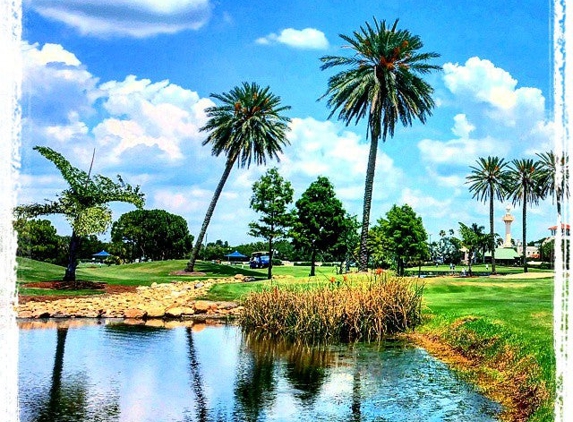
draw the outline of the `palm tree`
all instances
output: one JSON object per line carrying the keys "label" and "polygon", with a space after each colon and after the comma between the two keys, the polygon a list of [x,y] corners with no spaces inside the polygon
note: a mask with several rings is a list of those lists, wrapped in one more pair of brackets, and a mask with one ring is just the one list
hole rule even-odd
{"label": "palm tree", "polygon": [[212,155],[218,156],[223,152],[227,159],[224,172],[218,184],[206,213],[205,218],[190,257],[186,270],[192,272],[204,237],[219,197],[233,166],[237,163],[239,167],[249,167],[252,161],[258,165],[266,163],[267,158],[275,158],[279,161],[278,153],[282,153],[282,147],[289,144],[286,135],[290,118],[280,114],[291,108],[280,104],[281,99],[270,92],[268,87],[262,88],[255,83],[244,83],[240,87],[235,87],[227,93],[210,95],[220,101],[223,105],[210,107],[206,109],[207,116],[211,119],[199,130],[209,132],[207,139],[203,141],[203,145],[212,144]]}
{"label": "palm tree", "polygon": [[530,159],[514,159],[510,165],[508,173],[508,192],[514,206],[520,202],[522,205],[522,226],[523,246],[522,255],[524,272],[528,271],[527,267],[526,254],[527,243],[526,238],[526,227],[527,205],[537,205],[540,199],[543,199],[545,194],[541,188],[540,180],[542,176],[541,167],[540,163]]}
{"label": "palm tree", "polygon": [[494,212],[494,199],[496,198],[500,201],[505,200],[505,189],[507,182],[507,172],[505,168],[507,165],[503,158],[489,156],[486,158],[478,158],[476,166],[470,166],[472,173],[466,177],[467,183],[471,183],[469,190],[473,193],[473,197],[483,202],[489,201],[490,227],[490,241],[489,248],[491,252],[492,262],[492,274],[496,274],[495,259],[495,251]]}
{"label": "palm tree", "polygon": [[398,19],[388,28],[385,21],[380,22],[375,19],[373,25],[367,23],[351,36],[339,35],[342,39],[349,43],[353,53],[350,57],[336,56],[325,56],[321,58],[323,70],[338,66],[349,68],[329,78],[327,91],[321,98],[329,96],[327,106],[332,109],[329,118],[338,112],[338,118],[348,125],[353,120],[356,124],[367,115],[368,126],[367,133],[370,137],[370,149],[366,175],[359,260],[359,269],[364,272],[367,268],[367,245],[370,213],[378,143],[381,138],[384,143],[387,136],[393,137],[396,124],[398,120],[405,126],[412,125],[413,120],[419,119],[423,124],[434,106],[432,98],[433,88],[419,76],[441,68],[427,63],[430,59],[440,57],[436,52],[422,53],[418,51],[424,46],[419,36],[412,35],[408,30],[397,30]]}
{"label": "palm tree", "polygon": [[563,199],[569,197],[569,193],[568,178],[569,174],[568,167],[568,156],[565,155],[557,156],[552,151],[535,154],[539,157],[540,175],[540,182],[543,196],[551,196],[556,205],[558,215],[561,216],[561,207]]}

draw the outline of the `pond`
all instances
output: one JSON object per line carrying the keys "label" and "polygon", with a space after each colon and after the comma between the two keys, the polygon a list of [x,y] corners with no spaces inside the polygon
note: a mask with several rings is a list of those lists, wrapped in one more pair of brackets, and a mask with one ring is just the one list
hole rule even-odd
{"label": "pond", "polygon": [[177,324],[171,328],[128,325],[115,321],[84,323],[72,321],[19,322],[19,385],[20,417],[22,422],[113,421],[153,422],[174,421],[329,421],[494,421],[501,409],[499,405],[485,398],[424,350],[403,342],[391,341],[373,344],[343,345],[312,348],[245,334],[234,325]]}

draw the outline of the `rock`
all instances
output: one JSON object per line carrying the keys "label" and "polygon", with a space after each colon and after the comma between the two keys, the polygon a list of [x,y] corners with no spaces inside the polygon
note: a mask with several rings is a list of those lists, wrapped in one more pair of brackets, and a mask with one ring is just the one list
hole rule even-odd
{"label": "rock", "polygon": [[145,308],[147,318],[163,318],[165,315],[165,308],[163,307],[158,307],[157,306],[153,307]]}
{"label": "rock", "polygon": [[192,315],[196,312],[193,308],[189,307],[174,307],[169,309],[165,312],[165,316],[172,318],[178,318],[186,316]]}
{"label": "rock", "polygon": [[33,312],[31,311],[21,311],[18,313],[18,317],[21,318],[33,318]]}
{"label": "rock", "polygon": [[237,303],[233,302],[218,302],[216,303],[218,308],[223,310],[227,310],[235,308],[238,306]]}
{"label": "rock", "polygon": [[204,313],[212,309],[216,309],[217,305],[214,302],[202,300],[199,300],[194,303],[195,312],[198,313]]}
{"label": "rock", "polygon": [[203,287],[204,287],[205,284],[201,282],[200,282],[194,285],[195,290],[196,289],[199,289]]}
{"label": "rock", "polygon": [[124,311],[124,317],[128,319],[141,319],[145,317],[146,313],[146,312],[140,309],[136,308],[131,308]]}
{"label": "rock", "polygon": [[40,309],[38,310],[34,310],[32,313],[32,317],[35,318],[48,318],[50,317],[50,313],[44,309]]}
{"label": "rock", "polygon": [[236,274],[234,277],[234,279],[238,280],[242,280],[246,277],[242,274]]}

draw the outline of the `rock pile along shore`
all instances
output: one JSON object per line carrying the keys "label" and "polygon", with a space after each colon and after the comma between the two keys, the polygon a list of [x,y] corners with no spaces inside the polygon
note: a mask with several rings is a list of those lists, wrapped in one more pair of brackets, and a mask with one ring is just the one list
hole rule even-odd
{"label": "rock pile along shore", "polygon": [[138,286],[135,292],[129,293],[109,294],[61,299],[45,302],[38,302],[32,301],[16,306],[17,318],[118,318],[146,320],[151,319],[186,319],[229,318],[236,317],[243,308],[234,302],[217,302],[197,299],[205,294],[214,283],[244,282],[244,277],[239,274],[233,278],[219,279],[210,279],[199,282],[176,282],[159,284],[154,283],[150,286]]}

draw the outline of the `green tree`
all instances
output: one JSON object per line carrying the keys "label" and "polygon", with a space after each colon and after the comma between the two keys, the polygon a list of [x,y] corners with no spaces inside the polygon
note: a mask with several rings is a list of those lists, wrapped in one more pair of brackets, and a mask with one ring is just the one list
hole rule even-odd
{"label": "green tree", "polygon": [[460,251],[462,245],[461,244],[460,240],[452,236],[443,236],[435,243],[435,247],[434,251],[435,257],[440,258],[443,263],[451,264],[450,263],[456,264],[460,262],[462,255]]}
{"label": "green tree", "polygon": [[439,66],[428,64],[429,60],[440,56],[434,52],[420,52],[423,44],[419,36],[412,35],[408,30],[397,30],[398,19],[391,27],[386,27],[386,22],[374,19],[373,25],[367,23],[351,36],[339,35],[349,46],[352,54],[348,56],[325,56],[321,58],[323,70],[339,66],[347,68],[329,79],[327,91],[323,97],[328,97],[327,105],[332,111],[329,118],[338,112],[338,118],[348,124],[353,121],[357,123],[367,115],[367,134],[370,138],[370,149],[366,174],[359,259],[359,268],[362,272],[367,269],[368,254],[367,245],[375,166],[379,140],[385,141],[388,135],[393,138],[396,124],[399,120],[406,127],[418,118],[424,124],[435,104],[431,96],[433,88],[419,76],[441,68]]}
{"label": "green tree", "polygon": [[16,254],[18,256],[27,257],[35,260],[48,262],[58,264],[59,237],[56,229],[49,220],[39,219],[33,219],[29,220],[23,219],[19,219],[14,222],[14,227],[18,234],[18,244]]}
{"label": "green tree", "polygon": [[292,226],[293,218],[293,213],[286,208],[292,203],[294,191],[290,182],[284,179],[275,167],[267,171],[260,179],[253,184],[253,194],[250,201],[250,207],[260,214],[258,221],[249,223],[250,230],[249,235],[256,237],[262,237],[268,241],[269,260],[268,273],[268,278],[272,280],[273,241],[282,239],[288,234],[288,229]]}
{"label": "green tree", "polygon": [[568,178],[569,174],[568,163],[568,156],[564,154],[560,156],[555,155],[553,151],[536,154],[539,158],[538,167],[539,165],[539,182],[542,193],[544,197],[550,196],[556,205],[558,215],[561,216],[561,211],[563,200],[569,197],[569,189]]}
{"label": "green tree", "polygon": [[[343,228],[337,243],[333,246],[332,255],[335,261],[340,261],[340,273],[350,271],[350,263],[357,260],[356,251],[359,246],[360,239],[359,232],[360,224],[357,219],[357,216],[353,216],[347,213],[343,222]],[[346,266],[343,268],[343,263]]]}
{"label": "green tree", "polygon": [[101,175],[90,176],[91,170],[87,173],[73,166],[59,153],[48,147],[37,146],[33,148],[55,165],[70,188],[63,191],[55,201],[51,201],[41,204],[33,204],[18,206],[15,211],[16,215],[30,218],[42,215],[63,214],[72,227],[72,234],[70,240],[68,261],[63,281],[76,282],[77,253],[83,237],[92,234],[102,234],[110,227],[112,217],[109,202],[123,202],[130,203],[141,209],[144,203],[144,194],[139,190],[139,186],[134,187],[124,182],[121,176],[117,176],[118,182]]}
{"label": "green tree", "polygon": [[537,205],[540,199],[544,199],[544,192],[541,183],[541,178],[543,174],[541,171],[541,164],[531,159],[514,159],[510,165],[508,173],[508,189],[513,205],[522,204],[522,256],[524,272],[528,272],[526,254],[526,230],[527,226],[526,222],[528,205]]}
{"label": "green tree", "polygon": [[282,152],[282,147],[289,144],[286,135],[290,118],[280,114],[291,108],[287,106],[282,106],[280,97],[274,95],[269,91],[270,87],[262,88],[255,83],[244,83],[239,87],[234,87],[230,92],[221,94],[211,94],[212,97],[220,101],[221,105],[207,108],[206,113],[210,120],[199,130],[210,132],[203,145],[212,144],[212,155],[219,156],[222,152],[226,157],[226,163],[224,172],[216,188],[190,257],[186,270],[192,272],[207,229],[220,195],[232,168],[236,164],[240,167],[249,167],[252,161],[258,165],[266,163],[267,157],[279,159],[278,154]]}
{"label": "green tree", "polygon": [[506,163],[503,158],[489,156],[486,158],[478,158],[476,166],[470,166],[471,170],[471,174],[466,177],[467,181],[470,185],[469,190],[473,193],[473,197],[483,202],[489,202],[490,226],[490,243],[487,248],[491,251],[492,263],[492,274],[496,274],[495,251],[494,210],[494,198],[502,201],[506,198],[507,176]]}
{"label": "green tree", "polygon": [[478,250],[482,249],[490,244],[490,235],[484,233],[485,228],[474,223],[470,227],[460,222],[459,223],[460,227],[459,231],[460,231],[462,245],[468,250],[468,270],[469,276],[472,276],[472,262]]}
{"label": "green tree", "polygon": [[391,267],[393,258],[390,252],[389,243],[381,226],[379,225],[375,225],[368,231],[368,245],[369,259],[374,268],[382,268],[387,269]]}
{"label": "green tree", "polygon": [[189,253],[192,246],[193,237],[189,233],[187,223],[183,217],[161,210],[135,210],[124,214],[112,225],[111,236],[113,243],[124,243],[126,255],[122,256],[123,259],[133,260],[140,257],[144,257],[155,260],[180,259],[184,257]]}
{"label": "green tree", "polygon": [[294,243],[297,248],[307,249],[310,253],[311,269],[309,276],[315,276],[315,265],[317,253],[326,252],[339,242],[344,231],[346,214],[341,201],[337,199],[334,189],[328,178],[320,176],[307,189],[295,203],[296,211],[296,218],[290,233]]}
{"label": "green tree", "polygon": [[409,205],[406,204],[400,207],[393,205],[391,209],[386,213],[386,218],[380,218],[377,222],[385,240],[385,247],[387,252],[392,258],[396,265],[397,274],[403,277],[405,265],[413,258],[424,259],[429,256],[427,241],[428,237],[421,218],[414,211]]}

